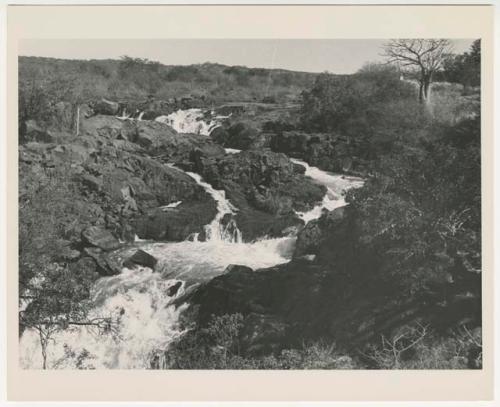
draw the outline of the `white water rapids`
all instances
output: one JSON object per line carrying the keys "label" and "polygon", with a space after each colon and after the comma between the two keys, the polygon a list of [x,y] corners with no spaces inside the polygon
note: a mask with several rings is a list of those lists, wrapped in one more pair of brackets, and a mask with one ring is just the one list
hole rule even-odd
{"label": "white water rapids", "polygon": [[203,182],[201,176],[195,173],[188,172],[186,173],[190,176],[210,194],[217,204],[217,214],[211,223],[205,227],[206,239],[207,241],[218,242],[242,243],[243,239],[240,231],[237,227],[233,219],[232,219],[225,225],[223,225],[222,220],[225,215],[235,215],[236,210],[232,204],[225,198],[225,191],[215,190],[210,184]]}
{"label": "white water rapids", "polygon": [[291,161],[306,167],[305,175],[313,179],[318,183],[323,185],[327,188],[327,192],[324,197],[322,202],[315,206],[312,210],[305,212],[298,212],[297,215],[303,219],[306,223],[321,216],[323,210],[331,211],[346,204],[343,194],[349,189],[354,188],[358,188],[362,186],[364,181],[361,178],[330,173],[319,169],[315,167],[310,166],[304,161],[292,158]]}
{"label": "white water rapids", "polygon": [[204,135],[208,136],[213,129],[220,126],[222,120],[226,119],[228,116],[213,116],[213,111],[210,117],[209,122],[205,121],[205,113],[200,109],[193,109],[179,110],[168,115],[160,116],[155,119],[155,121],[166,123],[179,133],[190,133]]}
{"label": "white water rapids", "polygon": [[[188,307],[187,303],[177,307],[171,303],[184,294],[189,287],[222,274],[229,264],[238,264],[257,269],[288,262],[292,256],[296,237],[265,239],[251,243],[244,243],[241,234],[233,220],[222,222],[223,218],[234,215],[238,210],[226,199],[224,191],[217,191],[197,174],[187,173],[213,197],[217,205],[217,213],[212,222],[205,226],[206,241],[188,241],[169,243],[153,243],[138,239],[130,249],[131,254],[139,247],[159,260],[155,272],[146,268],[124,269],[120,275],[100,278],[95,284],[91,296],[94,306],[89,317],[113,317],[116,328],[113,334],[99,335],[93,330],[78,325],[56,333],[47,348],[47,369],[57,369],[93,368],[100,369],[147,369],[154,352],[166,349],[169,343],[183,333],[179,325],[179,316]],[[292,160],[306,167],[306,175],[327,187],[328,191],[323,201],[309,212],[299,214],[306,222],[319,217],[323,209],[331,210],[345,204],[341,191],[362,185],[361,179],[327,173],[298,160]],[[32,329],[26,329],[20,340],[20,363],[23,368],[41,369],[42,365],[42,354],[38,333]],[[181,283],[177,292],[169,296],[169,288]],[[174,202],[164,208],[174,208],[181,202]],[[188,122],[182,129],[191,128]],[[238,153],[232,150],[227,153]],[[187,113],[185,117],[193,117]]]}

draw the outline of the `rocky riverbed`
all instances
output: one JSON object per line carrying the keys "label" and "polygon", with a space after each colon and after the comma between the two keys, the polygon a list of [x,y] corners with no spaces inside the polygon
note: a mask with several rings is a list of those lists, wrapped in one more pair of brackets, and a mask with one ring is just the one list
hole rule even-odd
{"label": "rocky riverbed", "polygon": [[[363,180],[353,175],[363,167],[335,135],[303,134],[279,123],[257,121],[252,125],[241,111],[223,116],[213,112],[193,109],[169,113],[168,119],[147,120],[118,117],[108,114],[88,114],[81,119],[78,136],[50,131],[30,122],[24,127],[23,142],[19,147],[20,200],[34,188],[52,182],[63,184],[71,193],[45,198],[50,200],[70,199],[77,210],[66,221],[58,261],[72,269],[94,273],[95,283],[89,295],[93,319],[112,314],[117,328],[113,336],[97,339],[84,328],[60,330],[48,350],[49,368],[76,367],[67,350],[92,355],[93,368],[143,368],[164,366],[159,361],[167,359],[170,346],[183,338],[186,331],[203,330],[216,316],[241,315],[239,350],[243,356],[256,357],[279,353],[282,349],[299,347],[304,341],[328,340],[348,352],[425,315],[439,321],[448,310],[431,300],[401,296],[398,288],[365,271],[377,266],[377,253],[366,251],[353,236],[360,224],[343,197],[346,190],[363,187]],[[21,328],[22,366],[40,367],[40,344],[35,330]]]}
{"label": "rocky riverbed", "polygon": [[[97,312],[119,312],[126,317],[130,312],[143,313],[145,320],[165,317],[157,307],[159,303],[171,309],[168,321],[158,322],[157,337],[142,338],[151,342],[148,352],[164,348],[171,339],[182,333],[182,326],[176,322],[182,310],[190,303],[198,305],[200,325],[208,314],[246,311],[228,300],[234,296],[248,305],[253,317],[247,321],[261,335],[248,343],[249,350],[270,344],[264,337],[275,330],[266,330],[276,317],[288,336],[292,335],[286,321],[279,320],[281,304],[275,317],[273,309],[281,300],[260,308],[261,312],[256,314],[252,303],[260,303],[262,294],[267,298],[282,284],[280,291],[291,300],[299,296],[307,303],[325,275],[319,266],[306,259],[310,226],[303,227],[309,221],[319,217],[330,187],[320,180],[309,177],[306,172],[307,165],[292,161],[286,154],[273,151],[264,144],[245,145],[245,150],[226,150],[227,143],[221,143],[215,127],[213,138],[206,134],[180,133],[174,129],[204,128],[188,120],[202,121],[199,110],[170,116],[169,122],[127,119],[106,114],[88,115],[82,119],[78,135],[53,134],[31,122],[19,151],[21,183],[20,193],[46,178],[61,176],[71,184],[74,202],[84,206],[88,216],[71,219],[61,261],[82,265],[100,274],[91,297]],[[141,362],[127,354],[127,345],[120,346],[114,362],[107,360],[110,344],[94,342],[82,332],[63,332],[59,342],[70,343],[78,347],[77,340],[100,356],[98,364],[103,367],[137,367]],[[26,349],[25,365],[35,364],[37,347],[33,332],[27,330],[20,341]],[[120,316],[121,333],[133,337],[133,319],[126,321]],[[136,304],[144,290],[150,296],[139,312]],[[61,348],[53,347],[52,360],[64,358]],[[221,282],[225,287],[228,297],[216,294]],[[282,347],[290,342],[272,333]],[[327,199],[342,199],[341,194]],[[145,316],[155,309],[155,316]],[[165,289],[156,289],[161,282]],[[339,191],[351,185],[347,182]],[[265,284],[267,293],[259,287]],[[255,289],[261,294],[253,297]],[[250,303],[244,299],[254,297]],[[271,266],[276,268],[258,271]],[[310,214],[305,221],[303,214]]]}

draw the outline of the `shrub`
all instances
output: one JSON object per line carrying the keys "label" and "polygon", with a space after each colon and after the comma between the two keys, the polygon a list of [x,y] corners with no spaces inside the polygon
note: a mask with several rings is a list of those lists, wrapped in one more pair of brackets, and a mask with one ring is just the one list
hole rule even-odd
{"label": "shrub", "polygon": [[253,357],[242,353],[240,347],[240,336],[244,321],[244,317],[240,314],[229,314],[231,315],[214,316],[205,328],[195,327],[184,335],[167,349],[152,357],[151,367],[165,369],[308,369],[350,369],[358,367],[352,358],[338,352],[334,344],[321,341],[305,344],[300,349],[286,349],[276,354],[271,354]]}
{"label": "shrub", "polygon": [[369,367],[380,369],[480,369],[482,365],[482,350],[481,329],[470,331],[465,325],[453,331],[447,336],[439,336],[420,325],[413,326],[405,326],[389,338],[382,336],[380,344],[368,346],[366,351],[361,353]]}

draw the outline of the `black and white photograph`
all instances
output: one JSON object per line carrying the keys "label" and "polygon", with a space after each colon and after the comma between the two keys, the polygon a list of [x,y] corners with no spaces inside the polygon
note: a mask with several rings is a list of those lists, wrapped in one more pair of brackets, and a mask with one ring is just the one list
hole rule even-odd
{"label": "black and white photograph", "polygon": [[370,39],[24,39],[19,42],[18,89],[19,364],[22,369],[285,370],[463,370],[483,368],[482,310],[481,87],[481,38],[407,38]]}

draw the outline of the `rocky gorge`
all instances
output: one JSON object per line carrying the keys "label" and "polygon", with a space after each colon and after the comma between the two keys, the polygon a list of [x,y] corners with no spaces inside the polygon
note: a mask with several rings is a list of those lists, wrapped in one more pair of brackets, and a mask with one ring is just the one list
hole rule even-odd
{"label": "rocky gorge", "polygon": [[[301,105],[270,100],[219,103],[205,97],[116,101],[110,96],[75,106],[62,101],[48,106],[59,113],[50,120],[20,118],[19,151],[20,262],[20,323],[21,365],[25,368],[302,368],[308,366],[323,368],[395,368],[424,355],[425,363],[434,363],[434,348],[443,354],[444,366],[478,366],[481,307],[480,262],[477,227],[477,119],[454,126],[437,125],[412,103],[412,91],[390,72],[374,79],[368,73],[350,78],[362,91],[354,103],[346,92],[347,115],[329,97]],[[344,78],[319,77],[312,93],[344,86]],[[384,93],[397,88],[400,105],[393,109],[393,97]],[[72,125],[57,125],[60,112]],[[405,112],[406,102],[415,112],[415,118]],[[402,338],[400,343],[390,345],[387,338]],[[395,359],[388,346],[401,350]]]}
{"label": "rocky gorge", "polygon": [[[203,298],[210,298],[200,312],[201,321],[204,314],[210,315],[224,297],[212,293],[215,284],[220,284],[220,279],[211,280],[211,276],[226,275],[229,282],[235,279],[249,291],[244,295],[236,289],[228,288],[231,294],[243,299],[253,291],[252,284],[264,284],[274,292],[268,281],[253,277],[255,266],[286,262],[293,257],[299,257],[304,253],[292,252],[296,236],[303,242],[304,221],[299,215],[320,206],[328,190],[324,185],[306,176],[304,167],[292,161],[285,155],[260,145],[240,152],[227,151],[217,142],[217,138],[199,134],[178,133],[170,126],[158,121],[126,119],[108,114],[83,116],[78,135],[56,134],[33,123],[28,123],[19,152],[21,182],[20,201],[26,193],[22,188],[45,182],[52,177],[63,177],[71,186],[71,198],[85,213],[70,220],[62,243],[61,262],[80,265],[96,272],[97,287],[109,278],[123,278],[125,270],[141,270],[145,268],[169,275],[169,279],[182,278],[161,294],[176,298],[175,308],[187,303],[201,304]],[[212,224],[235,237],[222,244],[246,245],[242,266],[224,268],[233,257],[221,258],[215,272],[193,273],[181,278],[185,271],[172,272],[172,268],[162,260],[161,249],[178,241],[180,245],[215,240],[207,226]],[[292,271],[297,268],[294,260],[280,272],[278,267],[272,275],[265,271],[254,272],[259,276],[276,275],[289,281],[283,288],[283,295],[293,298],[309,286],[320,286],[322,272],[308,260],[302,260],[299,273]],[[259,255],[259,244],[262,250],[276,251],[277,260],[245,261],[246,256]],[[270,324],[269,315],[263,310],[252,324]],[[239,308],[225,303],[220,312],[241,312]],[[230,208],[221,211],[221,202]],[[311,290],[303,300],[314,294]],[[227,239],[222,231],[221,240]]]}

